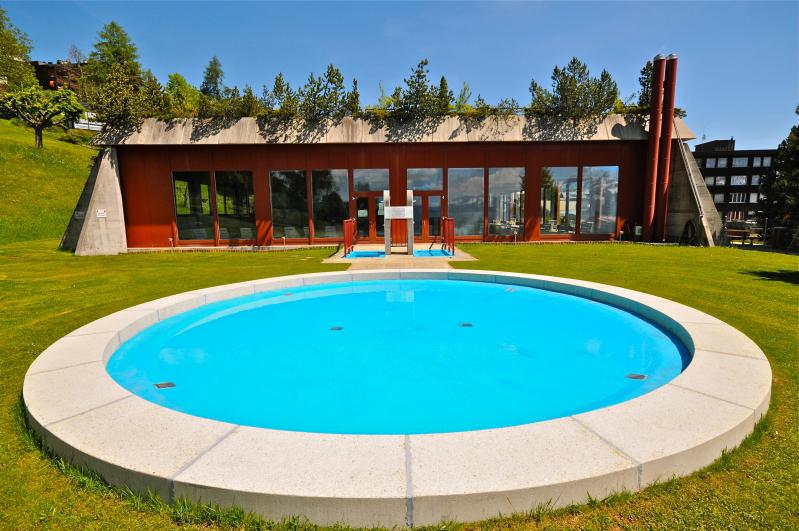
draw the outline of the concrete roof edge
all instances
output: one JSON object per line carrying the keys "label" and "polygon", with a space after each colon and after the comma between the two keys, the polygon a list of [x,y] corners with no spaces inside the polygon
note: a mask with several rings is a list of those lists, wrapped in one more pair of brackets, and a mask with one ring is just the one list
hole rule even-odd
{"label": "concrete roof edge", "polygon": [[[468,141],[495,142],[619,141],[647,140],[646,118],[629,115],[612,114],[592,127],[584,127],[576,130],[563,122],[543,123],[539,120],[521,116],[505,118],[491,117],[478,121],[451,117],[423,123],[388,124],[347,117],[315,127],[306,126],[300,121],[291,122],[250,118],[230,120],[182,118],[165,121],[148,118],[137,128],[120,129],[106,128],[95,137],[94,143],[99,146],[126,145],[211,145],[373,143],[460,142]],[[675,118],[675,135],[685,140],[695,139],[695,135],[680,118]]]}

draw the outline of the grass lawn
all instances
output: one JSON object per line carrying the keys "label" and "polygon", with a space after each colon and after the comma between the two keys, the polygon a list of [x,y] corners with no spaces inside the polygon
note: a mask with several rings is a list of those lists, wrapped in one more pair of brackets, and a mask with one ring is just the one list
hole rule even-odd
{"label": "grass lawn", "polygon": [[7,120],[0,120],[0,242],[9,242],[42,239],[61,238],[75,206],[79,195],[88,176],[89,169],[97,150],[92,147],[59,141],[64,133],[57,131],[44,131],[44,150],[35,148],[33,130],[12,124]]}
{"label": "grass lawn", "polygon": [[[45,138],[45,152],[25,151],[34,142],[19,128],[0,120],[0,303],[0,529],[50,528],[128,529],[186,527],[264,526],[264,522],[231,512],[222,513],[178,505],[172,507],[107,488],[93,478],[43,454],[20,420],[19,397],[25,372],[34,358],[52,342],[79,326],[114,311],[161,296],[197,288],[276,275],[339,269],[343,266],[320,263],[332,250],[308,250],[267,253],[211,253],[131,255],[81,258],[54,250],[82,187],[93,150]],[[691,476],[657,485],[637,494],[625,494],[558,511],[536,510],[520,516],[469,525],[448,525],[446,529],[627,528],[674,528],[799,529],[799,257],[733,249],[666,248],[626,245],[532,246],[470,245],[465,248],[480,261],[454,264],[459,267],[542,273],[598,281],[657,294],[699,308],[726,321],[754,338],[767,354],[774,373],[773,400],[768,416],[741,448],[727,454],[714,465]],[[524,326],[524,315],[518,315],[508,325]],[[288,530],[302,527],[294,522],[279,526]]]}

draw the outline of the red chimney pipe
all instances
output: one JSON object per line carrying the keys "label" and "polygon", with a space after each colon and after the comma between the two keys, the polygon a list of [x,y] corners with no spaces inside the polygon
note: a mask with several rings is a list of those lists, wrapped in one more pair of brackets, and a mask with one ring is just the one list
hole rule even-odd
{"label": "red chimney pipe", "polygon": [[662,105],[665,59],[664,55],[660,54],[654,58],[651,91],[647,162],[644,186],[643,215],[643,241],[647,242],[651,241],[654,229],[658,165],[659,144],[662,116]]}
{"label": "red chimney pipe", "polygon": [[668,56],[666,64],[662,115],[663,119],[660,147],[660,157],[658,169],[655,224],[656,228],[655,237],[658,241],[666,241],[666,231],[670,174],[670,160],[672,144],[672,128],[674,113],[676,78],[678,59],[676,53]]}

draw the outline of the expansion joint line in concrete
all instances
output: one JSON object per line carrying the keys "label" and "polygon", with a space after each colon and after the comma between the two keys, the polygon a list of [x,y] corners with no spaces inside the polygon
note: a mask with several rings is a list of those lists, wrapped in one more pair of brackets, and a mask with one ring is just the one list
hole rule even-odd
{"label": "expansion joint line in concrete", "polygon": [[174,484],[176,479],[183,473],[207,454],[215,448],[222,442],[240,428],[240,425],[236,425],[222,435],[214,442],[183,465],[172,477],[169,481],[168,492],[168,503],[172,503],[174,500]]}
{"label": "expansion joint line in concrete", "polygon": [[88,409],[80,412],[51,422],[44,425],[45,427],[49,427],[61,422],[63,422],[80,416],[94,411],[116,403],[125,400],[134,396],[135,395],[130,394],[105,403]]}
{"label": "expansion joint line in concrete", "polygon": [[404,438],[405,469],[406,475],[406,526],[410,528],[413,527],[414,522],[413,515],[413,489],[412,466],[411,441],[410,436],[406,434]]}
{"label": "expansion joint line in concrete", "polygon": [[754,412],[755,410],[754,408],[737,403],[720,397],[687,387],[680,385],[672,383],[674,382],[669,382],[666,384],[686,391],[687,391],[699,394],[700,395],[717,400]]}
{"label": "expansion joint line in concrete", "polygon": [[642,482],[643,468],[641,463],[615,444],[595,431],[594,429],[574,416],[571,416],[571,419],[578,423],[581,426],[617,452],[636,465],[637,477],[636,483],[638,491],[643,487]]}

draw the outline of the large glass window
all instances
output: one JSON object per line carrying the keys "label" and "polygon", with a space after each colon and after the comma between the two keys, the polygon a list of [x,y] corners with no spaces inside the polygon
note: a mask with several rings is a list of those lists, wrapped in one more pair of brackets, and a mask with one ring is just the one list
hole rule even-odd
{"label": "large glass window", "polygon": [[761,176],[759,175],[753,175],[751,178],[751,184],[752,186],[756,186],[760,184],[760,180]]}
{"label": "large glass window", "polygon": [[746,185],[747,183],[747,178],[746,176],[742,176],[738,175],[740,176],[732,176],[731,179],[731,185],[736,186]]}
{"label": "large glass window", "polygon": [[389,190],[389,169],[353,169],[354,190],[357,192]]}
{"label": "large glass window", "polygon": [[727,166],[728,159],[726,157],[724,158],[718,158],[717,163],[717,168],[726,168]]}
{"label": "large glass window", "polygon": [[769,156],[765,157],[763,157],[762,165],[765,167],[770,167],[772,158]]}
{"label": "large glass window", "polygon": [[449,168],[448,173],[448,216],[455,219],[455,233],[459,236],[482,236],[483,232],[484,208],[484,170],[480,168]]}
{"label": "large glass window", "polygon": [[565,234],[574,233],[576,228],[578,167],[543,167],[541,171],[541,234]]}
{"label": "large glass window", "polygon": [[716,168],[716,159],[714,158],[708,158],[706,162],[706,168]]}
{"label": "large glass window", "polygon": [[407,189],[412,190],[443,190],[443,170],[440,168],[409,168],[407,171]]}
{"label": "large glass window", "polygon": [[489,168],[488,179],[488,235],[509,236],[519,235],[523,237],[524,231],[524,205],[525,183],[525,168],[519,167],[515,168]]}
{"label": "large glass window", "polygon": [[214,240],[214,225],[211,205],[210,176],[209,172],[173,172],[173,179],[176,220],[179,240]]}
{"label": "large glass window", "polygon": [[291,170],[287,171],[274,171],[270,173],[273,233],[273,238],[305,238],[309,237],[306,179],[305,171],[299,170]]}
{"label": "large glass window", "polygon": [[746,194],[742,192],[737,192],[735,193],[731,193],[730,196],[729,202],[732,203],[742,203],[746,201]]}
{"label": "large glass window", "polygon": [[312,172],[314,238],[343,238],[343,221],[348,218],[349,209],[348,176],[347,170],[342,169],[338,170],[316,170]]}
{"label": "large glass window", "polygon": [[252,173],[248,171],[222,171],[215,172],[216,200],[220,240],[250,240],[255,239],[255,224],[253,182]]}
{"label": "large glass window", "polygon": [[732,167],[747,167],[748,165],[748,157],[734,157],[732,160]]}
{"label": "large glass window", "polygon": [[618,187],[618,180],[619,166],[598,166],[594,167],[582,167],[582,186],[580,216],[580,233],[585,234],[611,234],[616,232],[616,222]]}

